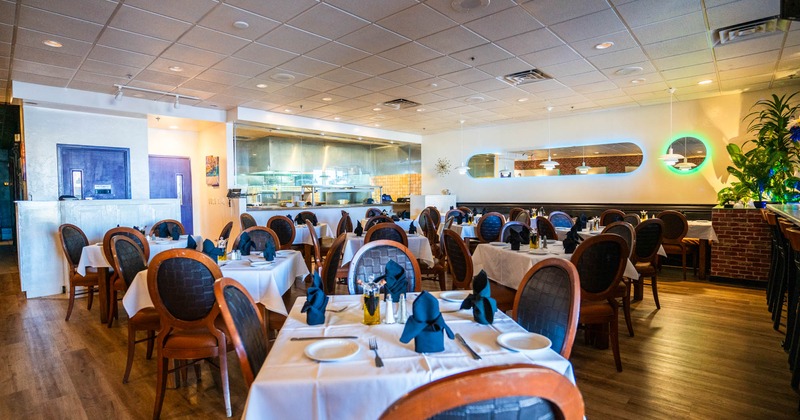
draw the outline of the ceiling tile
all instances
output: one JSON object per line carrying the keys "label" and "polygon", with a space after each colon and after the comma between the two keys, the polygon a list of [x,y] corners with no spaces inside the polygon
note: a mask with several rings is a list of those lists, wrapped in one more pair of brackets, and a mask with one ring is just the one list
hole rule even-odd
{"label": "ceiling tile", "polygon": [[24,72],[18,69],[16,64],[11,76],[16,81],[27,82],[49,86],[66,87],[69,79]]}
{"label": "ceiling tile", "polygon": [[408,84],[431,77],[431,75],[413,68],[406,67],[387,73],[381,75],[381,77],[394,81],[401,84]]}
{"label": "ceiling tile", "polygon": [[310,76],[316,76],[334,69],[338,67],[332,64],[304,56],[299,56],[281,65],[281,68],[304,74]]}
{"label": "ceiling tile", "polygon": [[414,66],[415,68],[435,76],[439,76],[469,68],[470,66],[448,56],[444,56],[421,63]]}
{"label": "ceiling tile", "polygon": [[617,7],[619,13],[629,26],[633,27],[642,26],[669,19],[698,12],[702,15],[701,3],[697,1],[677,0],[641,0],[624,4]]}
{"label": "ceiling tile", "polygon": [[[281,67],[277,67],[266,72],[257,77],[264,78],[269,78],[276,82],[277,82],[289,85],[297,83],[308,78],[309,77],[301,73],[295,72]],[[294,77],[290,80],[283,79],[288,75]]]}
{"label": "ceiling tile", "polygon": [[492,92],[492,95],[497,90],[510,88],[508,84],[499,80],[495,78],[486,79],[476,82],[465,84],[464,87],[471,89],[477,92]]}
{"label": "ceiling tile", "polygon": [[91,81],[78,80],[77,78],[73,78],[66,87],[73,89],[95,92],[108,94],[112,94],[114,92],[113,88],[109,88],[110,85],[106,84],[94,83]]}
{"label": "ceiling tile", "polygon": [[612,9],[608,9],[603,11],[584,16],[550,26],[551,30],[567,42],[572,42],[590,38],[595,38],[599,36],[614,33],[625,30],[625,26]]}
{"label": "ceiling tile", "polygon": [[581,94],[586,97],[589,97],[588,94],[593,94],[601,92],[606,92],[606,97],[619,95],[624,93],[622,91],[618,90],[618,86],[611,82],[607,80],[603,81],[602,80],[594,83],[578,85],[571,87],[574,91]]}
{"label": "ceiling tile", "polygon": [[306,54],[307,56],[336,65],[343,66],[370,56],[368,53],[336,42],[331,42],[320,47]]}
{"label": "ceiling tile", "polygon": [[[26,0],[24,5],[71,17],[104,25],[108,20],[116,7],[116,2],[104,0],[79,0],[63,1],[41,0]],[[15,15],[11,9],[11,16]]]}
{"label": "ceiling tile", "polygon": [[[174,60],[163,58],[157,58],[146,69],[177,75],[186,78],[190,78],[199,74],[206,69],[205,67],[193,65],[188,63],[184,63]],[[179,72],[172,72],[168,69],[174,66],[181,67],[183,70]]]}
{"label": "ceiling tile", "polygon": [[425,0],[425,4],[433,8],[459,23],[465,23],[482,17],[491,15],[506,9],[517,6],[513,0],[494,0],[488,3],[486,7],[478,8],[464,12],[458,11],[451,6],[452,0]]}
{"label": "ceiling tile", "polygon": [[782,34],[773,34],[773,35],[716,46],[714,52],[717,60],[732,58],[749,54],[759,53],[764,51],[781,49],[783,38]]}
{"label": "ceiling tile", "polygon": [[413,40],[415,40],[458,25],[455,22],[427,6],[423,4],[419,4],[377,22],[380,25],[398,34]]}
{"label": "ceiling tile", "polygon": [[163,1],[141,0],[125,0],[125,5],[134,7],[187,22],[195,23],[203,16],[210,11],[213,7],[218,5],[217,0],[177,0]]}
{"label": "ceiling tile", "polygon": [[318,92],[313,90],[302,88],[295,86],[290,86],[276,91],[276,94],[284,96],[291,98],[299,99],[309,97],[317,94]]}
{"label": "ceiling tile", "polygon": [[687,15],[681,16],[671,19],[660,21],[655,23],[633,28],[632,32],[642,44],[650,44],[658,42],[681,37],[692,34],[703,33],[707,31],[703,12],[697,12]]}
{"label": "ceiling tile", "polygon": [[491,41],[495,41],[543,27],[540,23],[529,14],[517,7],[512,7],[492,15],[469,22],[466,26],[483,37]]}
{"label": "ceiling tile", "polygon": [[[198,23],[205,27],[234,36],[250,40],[254,40],[260,38],[268,32],[278,27],[280,23],[276,21],[236,8],[224,4],[215,8]],[[238,21],[246,22],[249,26],[244,29],[236,28],[233,24]]]}
{"label": "ceiling tile", "polygon": [[169,46],[171,42],[155,38],[109,27],[107,27],[98,40],[98,44],[120,49],[136,52],[149,55],[159,55]]}
{"label": "ceiling tile", "polygon": [[738,57],[724,60],[717,60],[717,68],[721,71],[730,70],[764,64],[774,63],[778,61],[780,53],[779,49],[745,56]]}
{"label": "ceiling tile", "polygon": [[654,60],[652,60],[653,64],[660,70],[665,70],[699,64],[705,63],[709,63],[713,61],[713,57],[710,49],[702,50]]}
{"label": "ceiling tile", "polygon": [[252,100],[256,100],[264,98],[267,94],[265,92],[239,87],[234,86],[227,89],[222,92],[222,94],[228,96],[241,99]]}
{"label": "ceiling tile", "polygon": [[595,67],[584,59],[580,59],[564,63],[540,67],[540,69],[549,75],[559,80],[563,77],[587,72],[596,71]]}
{"label": "ceiling tile", "polygon": [[[370,91],[366,89],[361,88],[354,86],[348,86],[346,85],[329,91],[330,94],[347,98],[356,98],[370,93]],[[334,96],[334,102],[336,99]]]}
{"label": "ceiling tile", "polygon": [[530,69],[531,66],[527,63],[517,58],[509,58],[509,59],[498,61],[484,65],[478,66],[478,69],[487,73],[493,76],[498,77],[513,73]]}
{"label": "ceiling tile", "polygon": [[353,86],[364,89],[366,89],[373,92],[378,91],[399,85],[398,83],[379,77],[375,77],[367,79],[354,83],[353,82]]}
{"label": "ceiling tile", "polygon": [[76,19],[34,8],[22,6],[18,23],[19,27],[47,33],[54,33],[65,37],[93,43],[104,26],[82,20]]}
{"label": "ceiling tile", "polygon": [[589,84],[604,82],[608,80],[605,75],[598,71],[592,71],[578,74],[560,77],[558,79],[560,82],[570,87]]}
{"label": "ceiling tile", "polygon": [[711,62],[706,64],[702,64],[686,67],[663,71],[660,73],[664,78],[668,80],[704,75],[713,75],[715,72],[715,67]]}
{"label": "ceiling tile", "polygon": [[567,46],[562,46],[540,51],[525,55],[518,57],[536,67],[543,67],[581,59],[582,57]]}
{"label": "ceiling tile", "polygon": [[636,47],[625,50],[609,52],[609,53],[601,55],[589,57],[587,59],[599,68],[603,69],[610,68],[617,68],[634,63],[648,60],[648,58],[639,47]]}
{"label": "ceiling tile", "polygon": [[220,93],[229,87],[225,84],[217,83],[197,78],[185,82],[181,87],[191,89],[215,93]]}
{"label": "ceiling tile", "polygon": [[297,54],[257,43],[251,43],[233,54],[235,57],[269,66],[277,66],[292,59],[297,56]]}
{"label": "ceiling tile", "polygon": [[560,39],[547,28],[542,28],[503,39],[495,42],[495,44],[518,56],[542,50],[564,45],[563,41]]}
{"label": "ceiling tile", "polygon": [[[366,21],[351,15],[324,3],[320,3],[287,22],[295,27],[323,36],[330,39],[336,39],[348,33],[359,29],[370,23]],[[335,25],[330,25],[334,21],[338,23]]]}
{"label": "ceiling tile", "polygon": [[470,68],[456,72],[447,74],[441,77],[445,79],[458,84],[462,85],[479,81],[489,79],[493,79],[494,77],[486,73],[474,68]]}
{"label": "ceiling tile", "polygon": [[736,24],[747,22],[758,19],[780,14],[780,0],[741,0],[729,3],[720,6],[707,8],[707,13],[709,25],[712,30]]}
{"label": "ceiling tile", "polygon": [[149,65],[156,58],[153,56],[136,53],[98,45],[96,45],[89,54],[88,58],[131,67],[143,68]]}
{"label": "ceiling tile", "polygon": [[642,47],[651,59],[655,59],[673,56],[697,51],[707,49],[709,45],[708,39],[706,34],[697,34],[647,45]]}
{"label": "ceiling tile", "polygon": [[479,66],[514,57],[504,50],[492,44],[485,44],[480,46],[451,54],[450,56],[462,62],[471,66]]}
{"label": "ceiling tile", "polygon": [[221,84],[224,85],[237,85],[243,82],[248,79],[247,77],[231,73],[213,69],[209,69],[197,76],[196,79],[198,79]]}
{"label": "ceiling tile", "polygon": [[42,64],[37,62],[28,61],[20,59],[13,59],[13,66],[12,77],[18,72],[36,75],[54,77],[52,78],[69,79],[75,74],[75,70],[68,68]]}
{"label": "ceiling tile", "polygon": [[[13,26],[11,25],[0,24],[0,42],[11,43],[13,38]],[[65,40],[69,38],[67,38],[61,38]],[[33,32],[35,31],[30,31]]]}
{"label": "ceiling tile", "polygon": [[744,77],[772,74],[774,70],[774,64],[770,63],[750,67],[724,71],[719,71],[719,76],[720,80],[729,80]]}
{"label": "ceiling tile", "polygon": [[[59,37],[48,34],[42,32],[34,31],[18,27],[16,41],[17,45],[23,45],[28,47],[44,49],[59,54],[63,54],[83,57],[88,54],[92,47],[91,43],[81,41],[67,38]],[[47,40],[54,40],[62,43],[63,47],[56,49],[45,46],[43,42]],[[4,28],[9,28],[8,42],[11,42],[11,36],[10,26],[4,25],[0,25],[0,40],[4,39]]]}
{"label": "ceiling tile", "polygon": [[398,35],[377,25],[369,25],[342,37],[338,41],[341,43],[375,54],[382,52],[406,43],[408,39]]}
{"label": "ceiling tile", "polygon": [[368,74],[342,67],[340,67],[320,75],[319,77],[328,80],[343,84],[350,84],[372,77]]}
{"label": "ceiling tile", "polygon": [[237,74],[245,76],[254,77],[268,70],[271,67],[249,61],[240,59],[233,57],[228,57],[213,66],[212,68],[219,70]]}
{"label": "ceiling tile", "polygon": [[188,23],[132,7],[124,5],[114,17],[110,23],[111,27],[162,39],[170,41],[175,41],[192,26]]}
{"label": "ceiling tile", "polygon": [[180,40],[181,43],[187,45],[223,54],[229,54],[240,49],[250,43],[248,40],[236,37],[220,32],[202,27],[196,26],[187,32]]}
{"label": "ceiling tile", "polygon": [[262,16],[267,16],[272,19],[285,22],[319,3],[315,0],[294,0],[290,1],[282,0],[227,0],[226,3],[258,14]]}
{"label": "ceiling tile", "polygon": [[405,65],[409,66],[441,56],[441,54],[416,42],[409,42],[379,54],[383,57]]}
{"label": "ceiling tile", "polygon": [[[638,44],[627,30],[597,37],[571,43],[571,45],[577,52],[585,57],[599,56],[636,47],[638,47]],[[595,46],[605,42],[613,42],[613,46],[607,49],[596,49]]]}
{"label": "ceiling tile", "polygon": [[144,70],[135,76],[134,82],[142,82],[153,83],[175,87],[188,80],[188,78],[180,76],[176,73],[172,74],[149,70]]}
{"label": "ceiling tile", "polygon": [[299,54],[304,54],[329,42],[327,39],[305,31],[286,25],[281,26],[270,32],[257,40],[258,43],[269,45],[273,47]]}
{"label": "ceiling tile", "polygon": [[0,23],[9,25],[13,25],[15,20],[16,12],[16,0],[12,1],[0,1]]}
{"label": "ceiling tile", "polygon": [[162,53],[162,57],[196,65],[207,67],[211,66],[225,58],[225,55],[220,54],[182,44],[174,44]]}
{"label": "ceiling tile", "polygon": [[81,66],[80,70],[88,72],[108,75],[120,77],[124,77],[128,75],[133,75],[138,72],[140,68],[125,66],[107,62],[88,59]]}
{"label": "ceiling tile", "polygon": [[457,26],[423,38],[419,39],[420,43],[443,54],[449,54],[484,44],[488,41],[473,32],[468,30],[463,27]]}
{"label": "ceiling tile", "polygon": [[418,3],[414,0],[370,0],[368,3],[361,0],[328,0],[327,2],[339,8],[369,21],[374,22],[401,11]]}
{"label": "ceiling tile", "polygon": [[379,75],[403,68],[401,64],[383,58],[378,56],[370,56],[368,57],[347,65],[347,68],[372,75]]}

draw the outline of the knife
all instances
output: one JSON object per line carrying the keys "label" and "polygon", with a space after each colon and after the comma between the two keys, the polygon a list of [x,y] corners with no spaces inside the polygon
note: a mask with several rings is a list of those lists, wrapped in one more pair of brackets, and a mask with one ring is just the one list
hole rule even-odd
{"label": "knife", "polygon": [[468,344],[460,333],[456,333],[455,336],[458,341],[470,352],[474,360],[480,360],[482,359],[480,355],[475,352]]}
{"label": "knife", "polygon": [[290,341],[304,341],[308,340],[331,339],[358,339],[358,337],[354,336],[308,336],[304,337],[294,337],[290,338]]}

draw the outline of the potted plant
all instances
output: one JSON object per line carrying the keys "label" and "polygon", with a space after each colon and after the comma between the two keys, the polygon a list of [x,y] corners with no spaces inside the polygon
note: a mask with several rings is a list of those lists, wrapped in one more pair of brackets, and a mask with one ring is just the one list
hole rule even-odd
{"label": "potted plant", "polygon": [[732,187],[726,187],[718,191],[717,198],[719,205],[725,208],[733,208],[734,204],[744,197],[737,190]]}
{"label": "potted plant", "polygon": [[744,153],[737,144],[729,144],[726,148],[733,162],[734,166],[728,166],[727,171],[739,180],[731,183],[731,190],[747,198],[753,199],[756,206],[762,208],[765,206],[765,193],[772,180],[775,162],[779,159],[777,156],[772,155],[764,148],[754,148]]}

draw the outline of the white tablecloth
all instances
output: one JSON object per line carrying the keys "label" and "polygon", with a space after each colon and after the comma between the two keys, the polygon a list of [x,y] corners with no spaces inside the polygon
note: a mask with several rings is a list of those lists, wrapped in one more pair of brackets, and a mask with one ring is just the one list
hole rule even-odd
{"label": "white tablecloth", "polygon": [[[313,245],[309,232],[308,227],[304,224],[302,225],[295,225],[295,236],[293,244],[300,245],[300,244]],[[319,223],[315,227],[315,231],[318,238],[328,237],[332,237],[331,230],[326,223]]]}
{"label": "white tablecloth", "polygon": [[[548,254],[530,254],[528,246],[522,246],[519,251],[512,251],[509,246],[495,246],[488,244],[479,244],[472,255],[475,274],[484,269],[489,278],[503,285],[516,290],[526,272],[537,263],[547,258],[555,257],[569,260],[573,254],[566,254],[560,242],[548,244]],[[630,278],[639,278],[638,273],[631,261],[627,259],[624,276]]]}
{"label": "white tablecloth", "polygon": [[[77,272],[82,275],[86,275],[86,267],[112,267],[111,263],[107,261],[103,252],[101,243],[89,245],[83,248],[79,262]],[[161,239],[154,241],[149,241],[150,255],[150,261],[157,254],[169,249],[180,248],[186,248],[188,238],[182,238],[175,241],[168,239]],[[202,237],[198,235],[193,235],[197,245],[197,249],[202,249]]]}
{"label": "white tablecloth", "polygon": [[688,230],[685,238],[695,238],[708,240],[712,242],[718,242],[718,239],[714,229],[713,230],[712,222],[708,220],[696,220],[688,222]]}
{"label": "white tablecloth", "polygon": [[[425,263],[429,266],[433,266],[435,262],[428,239],[420,234],[408,235],[408,247],[415,258]],[[342,257],[342,266],[352,260],[356,253],[364,244],[364,236],[359,237],[352,233],[348,233]]]}
{"label": "white tablecloth", "polygon": [[[585,229],[578,232],[581,238],[586,239],[597,235],[602,233],[603,227],[600,228],[600,229],[592,231]],[[559,241],[563,241],[570,230],[570,228],[556,227],[556,233],[558,237]],[[664,246],[660,246],[657,254],[661,256],[667,257],[667,255],[663,247]]]}
{"label": "white tablecloth", "polygon": [[[551,349],[525,354],[504,349],[496,343],[496,337],[503,332],[524,331],[519,325],[499,311],[495,313],[494,325],[480,325],[473,321],[471,310],[442,314],[454,333],[460,333],[475,351],[481,355],[482,360],[474,360],[461,345],[445,337],[445,352],[421,354],[415,352],[413,340],[405,345],[398,341],[405,325],[400,324],[367,326],[362,324],[363,316],[359,296],[336,295],[331,297],[328,308],[337,308],[350,304],[350,309],[340,313],[327,312],[325,325],[307,326],[305,314],[299,313],[305,299],[298,299],[255,380],[250,389],[243,419],[376,419],[390,405],[402,395],[426,383],[461,372],[487,366],[512,363],[531,363],[550,367],[575,382],[571,364]],[[304,356],[304,349],[315,341],[290,341],[290,337],[350,335],[359,337],[355,342],[359,347],[359,352],[342,362],[315,362]],[[369,350],[368,338],[376,337],[384,367],[376,368],[374,361],[374,353]],[[448,303],[440,301],[442,311],[458,309],[460,303]],[[411,309],[413,299],[410,293],[408,305]]]}
{"label": "white tablecloth", "polygon": [[[281,296],[290,288],[297,277],[305,277],[309,272],[299,251],[284,250],[279,252],[274,264],[255,267],[250,267],[248,258],[262,262],[264,258],[245,257],[239,261],[226,261],[221,269],[223,276],[233,278],[244,286],[256,302],[260,302],[269,310],[286,315],[287,311]],[[123,305],[128,314],[132,316],[141,309],[153,306],[147,286],[147,270],[139,272],[123,297]]]}
{"label": "white tablecloth", "polygon": [[465,223],[461,225],[454,223],[449,228],[461,236],[461,238],[477,238],[476,229],[475,231],[476,224],[467,224]]}

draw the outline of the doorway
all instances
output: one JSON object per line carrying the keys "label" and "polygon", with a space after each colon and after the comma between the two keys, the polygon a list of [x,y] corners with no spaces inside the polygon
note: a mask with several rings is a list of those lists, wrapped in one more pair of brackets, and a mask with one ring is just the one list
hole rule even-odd
{"label": "doorway", "polygon": [[186,157],[163,156],[149,155],[149,170],[150,198],[178,198],[180,202],[181,221],[187,234],[193,234],[193,217],[192,194],[191,166],[190,159]]}

